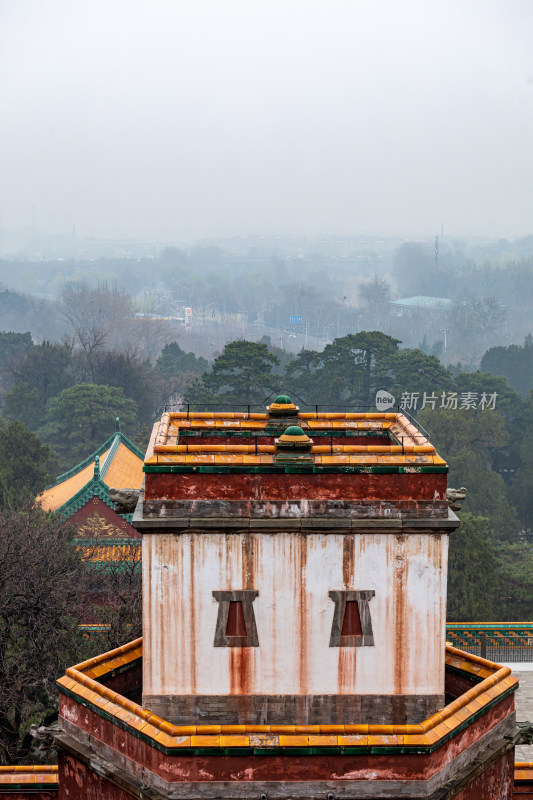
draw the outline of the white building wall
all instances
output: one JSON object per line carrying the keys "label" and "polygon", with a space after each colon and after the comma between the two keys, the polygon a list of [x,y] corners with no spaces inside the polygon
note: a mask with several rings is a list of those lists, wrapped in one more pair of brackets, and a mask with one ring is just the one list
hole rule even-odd
{"label": "white building wall", "polygon": [[[144,630],[143,657],[143,692],[148,695],[187,694],[441,694],[444,690],[444,664],[446,596],[447,535],[437,533],[277,534],[143,534],[143,608]],[[260,593],[253,603],[259,640],[258,648],[213,647],[218,609],[213,590],[255,589]],[[370,602],[374,647],[329,647],[334,605],[327,592],[342,589],[376,591]]]}

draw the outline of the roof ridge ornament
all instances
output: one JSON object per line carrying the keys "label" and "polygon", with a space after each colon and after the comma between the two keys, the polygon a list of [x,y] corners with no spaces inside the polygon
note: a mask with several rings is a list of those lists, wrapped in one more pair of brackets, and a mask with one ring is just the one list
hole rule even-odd
{"label": "roof ridge ornament", "polygon": [[267,408],[269,419],[267,425],[267,429],[279,431],[292,424],[299,423],[298,415],[299,409],[292,401],[290,397],[282,394],[277,396],[275,399]]}
{"label": "roof ridge ornament", "polygon": [[288,395],[278,395],[272,403],[266,408],[270,416],[281,416],[297,414],[299,410]]}
{"label": "roof ridge ornament", "polygon": [[100,458],[98,454],[95,459],[94,466],[94,479],[99,481],[100,477]]}
{"label": "roof ridge ornament", "polygon": [[314,463],[314,459],[311,453],[311,448],[313,441],[304,431],[299,425],[290,425],[278,439],[275,439],[276,450],[275,463],[299,463],[310,464]]}

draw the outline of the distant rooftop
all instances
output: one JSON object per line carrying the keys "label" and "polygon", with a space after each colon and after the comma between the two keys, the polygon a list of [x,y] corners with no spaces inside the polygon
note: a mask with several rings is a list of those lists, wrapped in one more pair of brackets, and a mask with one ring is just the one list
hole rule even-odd
{"label": "distant rooftop", "polygon": [[453,305],[453,301],[451,299],[428,296],[412,296],[391,301],[391,304],[396,306],[417,309],[424,309],[442,311],[447,311],[451,309]]}
{"label": "distant rooftop", "polygon": [[99,496],[109,507],[115,508],[109,497],[109,488],[122,489],[126,488],[141,489],[143,478],[142,468],[144,454],[121,431],[117,421],[117,430],[93,453],[73,468],[58,477],[54,485],[48,487],[37,497],[37,501],[45,511],[57,512],[67,519],[94,496]]}

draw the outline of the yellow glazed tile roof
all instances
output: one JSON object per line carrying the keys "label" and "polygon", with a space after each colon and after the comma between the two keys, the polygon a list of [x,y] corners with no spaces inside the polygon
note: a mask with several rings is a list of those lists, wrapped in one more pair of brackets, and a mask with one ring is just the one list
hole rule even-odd
{"label": "yellow glazed tile roof", "polygon": [[36,499],[44,510],[54,512],[59,511],[91,482],[95,476],[95,467],[97,457],[99,461],[97,474],[101,482],[107,486],[119,489],[129,488],[134,489],[141,489],[143,478],[143,460],[139,450],[121,433],[117,432],[90,457],[58,478],[56,484],[44,490]]}
{"label": "yellow glazed tile roof", "polygon": [[[165,746],[171,748],[212,747],[216,748],[254,746],[266,748],[312,746],[346,746],[365,747],[372,746],[431,747],[446,740],[449,735],[480,710],[517,688],[518,680],[511,675],[510,669],[446,645],[446,664],[474,674],[482,680],[438,712],[419,724],[389,725],[364,724],[318,725],[174,725],[120,695],[97,680],[118,667],[122,667],[142,657],[142,638],[128,644],[68,669],[58,682],[60,689],[101,709],[105,707],[106,714],[116,718],[154,742],[165,742]],[[259,744],[260,735],[265,735],[263,741]]]}
{"label": "yellow glazed tile roof", "polygon": [[[514,781],[516,782],[533,783],[533,762],[515,762],[514,767]],[[518,797],[520,795],[515,795]]]}
{"label": "yellow glazed tile roof", "polygon": [[81,546],[78,548],[82,553],[83,558],[92,562],[140,562],[142,549],[140,542],[136,544],[125,544],[115,545],[100,544]]}
{"label": "yellow glazed tile roof", "polygon": [[[53,512],[58,510],[91,480],[94,474],[94,459],[89,465],[85,467],[77,473],[67,478],[63,481],[45,490],[37,497],[37,501],[45,511]],[[109,447],[100,457],[102,463],[109,451]]]}
{"label": "yellow glazed tile roof", "polygon": [[143,477],[142,466],[142,460],[121,442],[113,459],[105,474],[105,482],[108,486],[116,488],[130,488],[140,490],[142,486]]}

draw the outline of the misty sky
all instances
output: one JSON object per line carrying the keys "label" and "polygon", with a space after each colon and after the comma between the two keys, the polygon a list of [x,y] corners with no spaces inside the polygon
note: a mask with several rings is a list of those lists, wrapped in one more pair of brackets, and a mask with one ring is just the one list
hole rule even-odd
{"label": "misty sky", "polygon": [[444,225],[444,233],[515,237],[533,233],[533,6],[532,0],[401,0],[81,0],[0,0],[0,227],[7,229],[35,226],[47,234],[75,229],[79,235],[148,237],[184,241],[211,235],[292,233],[433,235]]}

